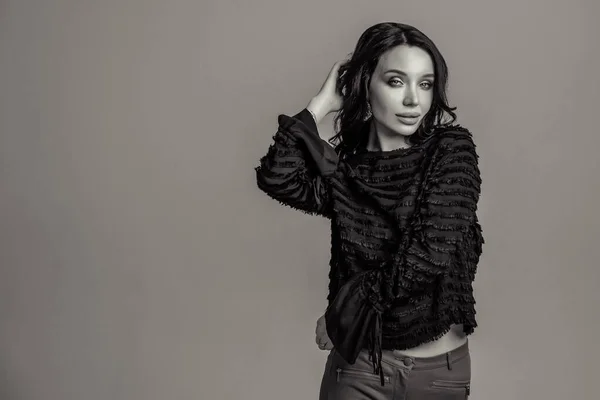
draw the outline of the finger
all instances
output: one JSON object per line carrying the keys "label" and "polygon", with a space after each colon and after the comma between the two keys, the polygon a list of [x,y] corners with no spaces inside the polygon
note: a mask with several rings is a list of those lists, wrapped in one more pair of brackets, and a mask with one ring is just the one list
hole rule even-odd
{"label": "finger", "polygon": [[340,60],[336,62],[335,62],[331,69],[331,73],[336,72],[340,69],[341,65],[342,65],[347,61],[345,60]]}
{"label": "finger", "polygon": [[337,73],[341,67],[344,63],[343,61],[340,61],[335,64],[334,65],[332,69],[332,73],[333,72]]}

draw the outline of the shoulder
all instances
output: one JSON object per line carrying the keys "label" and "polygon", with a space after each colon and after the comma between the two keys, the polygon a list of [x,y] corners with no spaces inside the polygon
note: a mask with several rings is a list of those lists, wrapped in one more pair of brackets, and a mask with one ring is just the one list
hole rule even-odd
{"label": "shoulder", "polygon": [[438,153],[438,157],[444,158],[455,157],[463,157],[469,155],[469,154],[477,160],[478,156],[476,149],[476,146],[472,132],[468,129],[459,125],[449,125],[436,128],[433,134],[438,136],[436,142],[436,147],[435,151]]}
{"label": "shoulder", "polygon": [[475,145],[472,132],[468,129],[459,125],[450,125],[437,128],[434,134],[439,135],[438,146],[443,149],[452,149],[457,147],[470,146],[475,147]]}
{"label": "shoulder", "polygon": [[456,176],[458,174],[463,179],[468,177],[469,185],[477,185],[481,183],[479,165],[479,158],[473,136],[470,130],[459,125],[452,125],[441,127],[434,133],[438,135],[436,154],[434,161],[434,175],[438,177]]}

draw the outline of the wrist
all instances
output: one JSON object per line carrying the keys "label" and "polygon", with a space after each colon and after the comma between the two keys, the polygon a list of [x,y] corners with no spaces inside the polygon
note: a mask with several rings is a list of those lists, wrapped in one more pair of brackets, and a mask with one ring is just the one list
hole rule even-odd
{"label": "wrist", "polygon": [[322,119],[328,114],[329,114],[330,110],[326,101],[322,98],[315,96],[310,101],[306,108],[312,113],[315,119],[317,124],[321,122]]}

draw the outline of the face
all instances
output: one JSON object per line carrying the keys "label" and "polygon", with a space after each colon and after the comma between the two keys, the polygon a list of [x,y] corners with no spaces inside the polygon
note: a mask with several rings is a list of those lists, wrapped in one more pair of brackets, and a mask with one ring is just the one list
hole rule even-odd
{"label": "face", "polygon": [[[420,48],[401,45],[390,50],[381,56],[369,83],[368,94],[374,121],[377,132],[390,137],[400,135],[407,136],[411,135],[418,129],[424,117],[431,107],[433,96],[434,70],[432,59],[426,51]],[[416,115],[402,117],[401,114]]]}

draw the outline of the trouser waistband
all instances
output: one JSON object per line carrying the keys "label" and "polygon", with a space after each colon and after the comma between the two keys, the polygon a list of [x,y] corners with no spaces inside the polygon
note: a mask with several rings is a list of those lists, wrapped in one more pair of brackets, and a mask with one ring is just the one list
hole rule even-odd
{"label": "trouser waistband", "polygon": [[401,350],[383,350],[383,361],[390,360],[396,360],[401,362],[408,366],[412,365],[412,369],[425,369],[439,367],[445,365],[447,365],[449,369],[452,369],[452,363],[457,360],[469,355],[469,341],[467,340],[464,344],[453,350],[435,356],[427,357],[416,357],[403,354]]}

